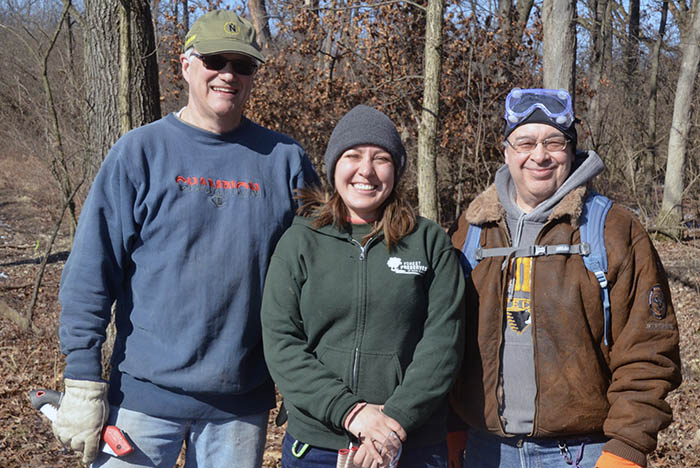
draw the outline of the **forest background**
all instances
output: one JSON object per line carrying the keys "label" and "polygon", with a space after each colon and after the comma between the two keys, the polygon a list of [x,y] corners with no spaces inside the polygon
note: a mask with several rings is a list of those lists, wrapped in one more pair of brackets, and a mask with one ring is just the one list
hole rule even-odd
{"label": "forest background", "polygon": [[[678,419],[663,435],[650,466],[700,466],[700,432],[697,424],[700,366],[698,355],[700,280],[698,229],[700,222],[700,96],[696,85],[700,55],[700,0],[500,0],[478,1],[432,0],[205,0],[1,0],[0,9],[0,187],[0,373],[7,377],[0,385],[0,462],[2,466],[81,466],[76,456],[57,447],[46,424],[27,406],[26,391],[31,387],[61,388],[62,361],[55,330],[59,309],[56,299],[61,268],[68,253],[82,202],[105,153],[122,133],[182,107],[188,98],[178,59],[187,29],[198,16],[213,8],[229,8],[252,18],[267,59],[259,71],[246,113],[252,120],[296,138],[304,147],[323,177],[322,157],[328,137],[339,118],[357,103],[371,104],[390,115],[399,128],[410,158],[403,188],[420,213],[449,227],[475,196],[492,182],[494,173],[502,164],[503,101],[512,87],[562,87],[573,93],[578,118],[579,148],[597,150],[608,168],[596,181],[596,189],[634,211],[653,235],[671,276],[674,299],[681,323],[684,385],[669,398]],[[265,466],[276,466],[280,430],[272,426]]]}

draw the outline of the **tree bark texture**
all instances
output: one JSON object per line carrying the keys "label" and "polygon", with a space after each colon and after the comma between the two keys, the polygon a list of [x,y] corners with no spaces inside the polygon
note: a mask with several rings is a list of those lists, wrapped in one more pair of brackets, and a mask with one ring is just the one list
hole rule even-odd
{"label": "tree bark texture", "polygon": [[182,13],[182,26],[183,24],[182,32],[182,36],[183,40],[189,30],[190,26],[190,22],[189,13],[188,0],[181,0],[183,10]]}
{"label": "tree bark texture", "polygon": [[499,18],[500,26],[504,38],[510,38],[516,40],[521,38],[528,21],[534,0],[518,0],[514,7],[513,0],[500,0],[497,9],[497,14]]}
{"label": "tree bark texture", "polygon": [[691,122],[691,108],[693,92],[700,62],[700,0],[696,0],[693,10],[692,21],[686,31],[686,35],[682,38],[683,50],[679,75],[675,94],[673,115],[668,147],[668,153],[662,206],[657,225],[665,227],[672,231],[678,232],[682,218],[682,198],[684,190],[684,182],[683,178],[687,152],[687,141],[688,133]]}
{"label": "tree bark texture", "polygon": [[253,24],[256,31],[258,42],[264,49],[268,49],[272,40],[269,26],[267,10],[266,9],[265,0],[248,0],[248,8],[250,12]]}
{"label": "tree bark texture", "polygon": [[499,67],[499,81],[509,83],[518,79],[513,76],[513,70],[518,70],[520,66],[516,63],[518,55],[517,48],[511,44],[520,42],[530,14],[533,4],[533,0],[519,0],[514,7],[512,0],[501,0],[498,5],[497,13],[499,22],[500,31],[500,41],[508,48],[509,52],[506,66]]}
{"label": "tree bark texture", "polygon": [[131,97],[132,102],[131,113],[133,127],[138,127],[161,118],[160,93],[159,82],[158,61],[151,9],[148,0],[131,0],[131,67],[132,71],[130,79]]}
{"label": "tree bark texture", "polygon": [[120,134],[124,134],[132,129],[130,80],[131,72],[131,57],[132,53],[130,41],[131,31],[131,23],[130,0],[120,0],[119,5],[119,105]]}
{"label": "tree bark texture", "polygon": [[603,95],[602,88],[604,76],[607,66],[608,51],[611,47],[611,8],[608,0],[597,0],[592,2],[591,9],[593,10],[594,20],[592,27],[591,35],[593,39],[593,54],[591,58],[590,69],[590,81],[594,94],[590,100],[588,122],[591,133],[591,148],[597,151],[599,149],[601,137],[601,130],[603,127],[603,105],[602,101]]}
{"label": "tree bark texture", "polygon": [[573,98],[575,94],[575,61],[576,45],[575,22],[576,0],[544,0],[542,9],[543,21],[543,80],[545,88],[560,89],[567,89]]}
{"label": "tree bark texture", "polygon": [[90,155],[90,166],[87,170],[87,180],[92,180],[107,152],[119,137],[118,86],[114,86],[119,82],[118,67],[118,13],[119,3],[111,0],[85,0],[85,9],[86,27],[84,31],[86,94],[87,99],[85,113]]}
{"label": "tree bark texture", "polygon": [[[500,34],[500,41],[505,44],[510,40],[513,33],[512,28],[513,30],[512,24],[513,16],[512,12],[513,8],[513,0],[498,0],[496,14],[498,19]],[[510,79],[510,73],[508,73],[508,67],[503,67],[499,72],[504,75],[504,79]],[[511,54],[512,57],[515,54]]]}
{"label": "tree bark texture", "polygon": [[661,17],[659,23],[658,35],[653,47],[651,55],[651,65],[649,74],[648,89],[647,149],[643,170],[648,175],[647,180],[654,180],[656,169],[655,161],[657,154],[657,99],[660,53],[665,33],[668,11],[668,2],[664,1],[662,5]]}
{"label": "tree bark texture", "polygon": [[521,39],[529,18],[534,2],[534,0],[518,0],[516,7],[516,11],[518,15],[517,22],[517,27],[516,34],[518,39]]}
{"label": "tree bark texture", "polygon": [[441,59],[440,52],[442,44],[442,27],[444,4],[444,0],[429,0],[426,13],[426,24],[424,58],[424,83],[423,104],[418,139],[418,188],[419,212],[421,216],[438,222],[438,214],[436,151],[435,142],[438,128],[439,108],[439,87],[441,71]]}
{"label": "tree bark texture", "polygon": [[636,72],[639,60],[639,41],[640,19],[640,0],[630,0],[629,3],[630,7],[629,16],[627,42],[625,46],[625,54],[626,70],[628,78],[626,82],[628,87],[632,87],[632,80]]}

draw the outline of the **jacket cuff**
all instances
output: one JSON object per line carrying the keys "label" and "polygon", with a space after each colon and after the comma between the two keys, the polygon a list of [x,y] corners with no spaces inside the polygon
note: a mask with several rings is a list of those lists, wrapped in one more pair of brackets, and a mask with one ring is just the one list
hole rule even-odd
{"label": "jacket cuff", "polygon": [[344,422],[350,411],[354,408],[356,404],[362,401],[359,397],[349,392],[348,393],[339,398],[333,405],[329,416],[330,421],[333,426],[341,431],[347,431],[344,427]]}
{"label": "jacket cuff", "polygon": [[643,467],[647,467],[647,458],[646,454],[636,449],[617,439],[611,439],[605,443],[602,450],[609,452],[613,454],[631,461]]}
{"label": "jacket cuff", "polygon": [[416,429],[417,425],[415,421],[408,415],[404,412],[398,408],[390,405],[385,405],[383,411],[386,415],[394,419],[401,425],[404,430],[408,433]]}

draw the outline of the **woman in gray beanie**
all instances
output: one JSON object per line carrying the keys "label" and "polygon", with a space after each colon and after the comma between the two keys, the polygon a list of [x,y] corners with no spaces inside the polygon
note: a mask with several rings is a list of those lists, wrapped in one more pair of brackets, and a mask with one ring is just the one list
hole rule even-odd
{"label": "woman in gray beanie", "polygon": [[434,222],[416,216],[396,187],[406,165],[406,153],[394,123],[380,111],[364,105],[353,108],[338,123],[331,135],[325,155],[329,189],[307,189],[300,193],[300,214],[278,243],[268,271],[262,305],[263,344],[268,368],[285,400],[289,421],[282,449],[283,468],[354,466],[394,466],[400,456],[400,468],[447,467],[446,426],[447,394],[460,363],[462,347],[463,295],[465,286],[458,259],[444,231]]}

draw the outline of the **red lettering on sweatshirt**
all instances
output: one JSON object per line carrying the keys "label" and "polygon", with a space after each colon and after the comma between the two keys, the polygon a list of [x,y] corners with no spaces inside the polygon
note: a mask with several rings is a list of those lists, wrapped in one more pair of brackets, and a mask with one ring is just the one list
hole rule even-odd
{"label": "red lettering on sweatshirt", "polygon": [[175,179],[176,183],[180,185],[187,185],[192,186],[199,185],[218,189],[229,190],[235,189],[239,191],[244,190],[255,192],[260,192],[260,184],[256,182],[248,181],[224,180],[205,177],[193,177],[177,176]]}

